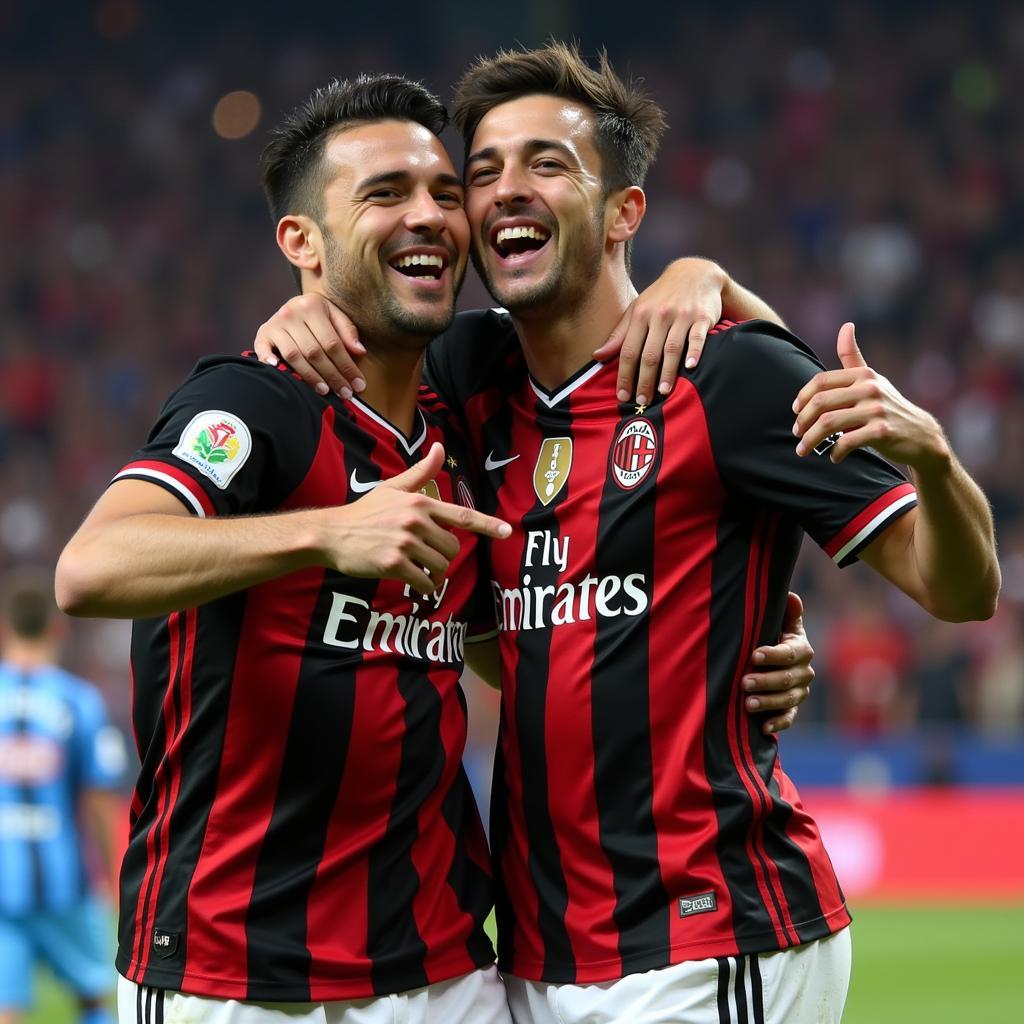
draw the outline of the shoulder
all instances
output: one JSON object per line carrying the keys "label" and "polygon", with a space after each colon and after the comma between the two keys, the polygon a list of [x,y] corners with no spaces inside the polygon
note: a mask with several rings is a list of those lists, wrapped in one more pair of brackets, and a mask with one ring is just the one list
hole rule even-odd
{"label": "shoulder", "polygon": [[199,360],[177,392],[204,392],[215,391],[229,397],[271,397],[287,400],[292,405],[312,405],[323,401],[312,389],[303,384],[300,378],[282,361],[275,368],[249,355],[213,355]]}

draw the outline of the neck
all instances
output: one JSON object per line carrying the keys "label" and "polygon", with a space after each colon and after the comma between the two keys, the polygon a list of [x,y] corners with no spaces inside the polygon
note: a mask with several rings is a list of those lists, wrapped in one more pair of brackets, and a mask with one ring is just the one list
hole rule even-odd
{"label": "neck", "polygon": [[424,358],[424,350],[420,348],[406,348],[366,339],[367,354],[359,361],[359,369],[366,383],[365,389],[358,397],[408,436],[413,430],[417,398]]}
{"label": "neck", "polygon": [[556,301],[544,306],[512,314],[530,373],[545,388],[552,391],[592,360],[593,351],[605,341],[637,294],[623,265],[605,260],[596,282],[580,302],[566,301],[562,307]]}
{"label": "neck", "polygon": [[9,637],[4,644],[2,654],[3,661],[20,669],[32,669],[40,666],[56,663],[56,650],[50,643],[23,640],[16,637]]}

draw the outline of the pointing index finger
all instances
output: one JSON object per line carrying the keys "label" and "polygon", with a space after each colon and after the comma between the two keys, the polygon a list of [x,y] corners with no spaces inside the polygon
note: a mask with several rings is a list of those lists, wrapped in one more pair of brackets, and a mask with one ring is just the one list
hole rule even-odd
{"label": "pointing index finger", "polygon": [[498,539],[504,539],[511,535],[512,529],[511,525],[503,520],[460,505],[435,500],[435,507],[431,511],[432,517],[438,522],[450,527],[461,529]]}

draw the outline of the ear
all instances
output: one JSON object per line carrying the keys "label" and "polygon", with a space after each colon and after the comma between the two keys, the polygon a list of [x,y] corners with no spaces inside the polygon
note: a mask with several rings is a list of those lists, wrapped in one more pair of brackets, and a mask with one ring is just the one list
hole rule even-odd
{"label": "ear", "polygon": [[610,196],[606,210],[606,236],[609,242],[615,243],[626,242],[633,238],[639,228],[646,209],[646,199],[644,191],[639,186],[630,186]]}
{"label": "ear", "polygon": [[309,217],[302,215],[287,215],[278,222],[276,233],[277,244],[287,259],[301,271],[308,271],[317,275],[321,268],[321,255],[322,237],[318,225]]}

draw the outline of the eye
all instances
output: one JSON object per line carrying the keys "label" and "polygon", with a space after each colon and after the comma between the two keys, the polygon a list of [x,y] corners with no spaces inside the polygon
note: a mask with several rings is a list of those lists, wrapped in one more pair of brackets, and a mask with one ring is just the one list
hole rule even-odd
{"label": "eye", "polygon": [[372,201],[383,202],[393,201],[401,198],[401,193],[396,189],[392,187],[388,187],[378,189],[369,194],[366,198]]}
{"label": "eye", "polygon": [[440,205],[447,208],[461,208],[464,204],[464,199],[461,192],[443,192],[435,195],[435,201]]}
{"label": "eye", "polygon": [[470,185],[476,186],[489,184],[498,177],[499,172],[496,168],[488,167],[481,167],[473,171],[470,175]]}

